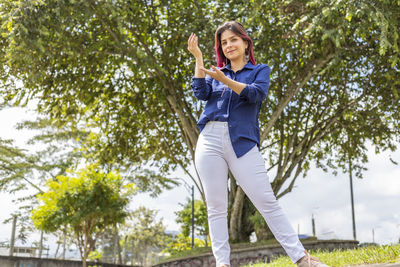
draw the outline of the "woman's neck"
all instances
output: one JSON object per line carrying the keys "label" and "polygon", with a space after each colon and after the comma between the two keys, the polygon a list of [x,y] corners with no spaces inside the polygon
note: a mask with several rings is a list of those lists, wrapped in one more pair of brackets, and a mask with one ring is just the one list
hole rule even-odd
{"label": "woman's neck", "polygon": [[235,72],[242,69],[246,63],[244,60],[241,60],[237,61],[233,61],[229,62],[231,63],[231,70],[233,70]]}

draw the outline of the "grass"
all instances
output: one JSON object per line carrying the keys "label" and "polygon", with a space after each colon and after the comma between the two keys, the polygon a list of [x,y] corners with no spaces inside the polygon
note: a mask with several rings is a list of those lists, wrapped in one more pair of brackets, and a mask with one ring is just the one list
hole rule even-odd
{"label": "grass", "polygon": [[[377,246],[372,246],[361,248],[349,250],[337,250],[330,252],[318,251],[309,251],[312,256],[320,258],[321,261],[330,266],[335,267],[358,265],[366,264],[381,263],[400,263],[400,244],[395,245]],[[287,256],[282,256],[277,258],[270,263],[259,263],[255,264],[245,265],[242,267],[284,267],[297,266],[293,264]]]}

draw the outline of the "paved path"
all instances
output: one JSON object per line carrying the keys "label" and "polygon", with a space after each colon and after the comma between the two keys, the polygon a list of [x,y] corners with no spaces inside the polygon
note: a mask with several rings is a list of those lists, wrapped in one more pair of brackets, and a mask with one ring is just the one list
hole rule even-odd
{"label": "paved path", "polygon": [[362,265],[355,265],[352,267],[400,267],[400,263],[385,263],[383,264],[378,264]]}

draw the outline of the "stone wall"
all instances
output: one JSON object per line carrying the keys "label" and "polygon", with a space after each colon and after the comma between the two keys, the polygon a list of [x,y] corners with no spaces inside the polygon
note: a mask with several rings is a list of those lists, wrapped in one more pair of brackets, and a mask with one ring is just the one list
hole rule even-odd
{"label": "stone wall", "polygon": [[[67,260],[51,259],[46,259],[44,258],[40,259],[38,258],[20,257],[0,256],[0,267],[82,267],[82,262],[80,261]],[[101,263],[87,262],[87,266],[91,266],[112,267],[125,267],[129,265],[123,265],[113,264]],[[138,267],[140,266],[135,266]]]}
{"label": "stone wall", "polygon": [[[270,262],[275,257],[279,255],[286,255],[286,254],[282,247],[278,244],[268,245],[237,249],[233,248],[231,252],[231,266],[236,267],[253,262]],[[0,267],[81,267],[82,265],[81,261],[50,259],[43,259],[24,257],[18,257],[0,256]],[[210,253],[204,253],[204,254],[167,261],[155,265],[152,267],[215,267],[215,261],[213,255]],[[316,241],[303,241],[302,243],[307,250],[312,250],[319,249],[331,251],[335,249],[349,249],[356,248],[358,244],[358,241],[348,240],[318,240]],[[127,265],[121,265],[113,264],[88,262],[88,266],[117,267],[127,267]]]}
{"label": "stone wall", "polygon": [[[253,262],[270,262],[275,257],[279,255],[286,255],[286,254],[282,247],[278,244],[268,245],[238,249],[232,249],[231,254],[231,266],[236,267]],[[214,267],[215,263],[214,256],[210,253],[206,253],[193,257],[187,257],[163,262],[155,265],[152,267]],[[307,250],[314,250],[318,249],[330,251],[337,249],[352,249],[357,247],[359,241],[347,240],[318,240],[314,241],[303,241],[302,243]]]}

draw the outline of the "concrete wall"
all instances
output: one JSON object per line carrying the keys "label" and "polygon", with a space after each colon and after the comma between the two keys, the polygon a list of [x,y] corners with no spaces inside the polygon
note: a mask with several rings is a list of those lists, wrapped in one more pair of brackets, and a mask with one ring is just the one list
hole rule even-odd
{"label": "concrete wall", "polygon": [[[82,262],[80,261],[65,260],[53,259],[44,259],[24,257],[18,257],[0,256],[0,267],[82,267]],[[90,266],[113,267],[125,267],[128,265],[119,265],[115,264],[99,263],[87,262],[89,267]],[[138,267],[140,266],[135,266]]]}
{"label": "concrete wall", "polygon": [[[279,255],[286,255],[286,254],[282,247],[278,245],[267,245],[249,248],[237,249],[232,249],[231,254],[231,266],[236,267],[253,262],[270,262],[275,257]],[[214,267],[215,263],[214,256],[210,253],[206,253],[195,257],[188,257],[167,261],[153,266],[155,267]],[[330,251],[337,249],[352,249],[357,247],[359,241],[347,240],[320,240],[316,241],[303,241],[302,243],[307,250],[311,250],[320,249]]]}

